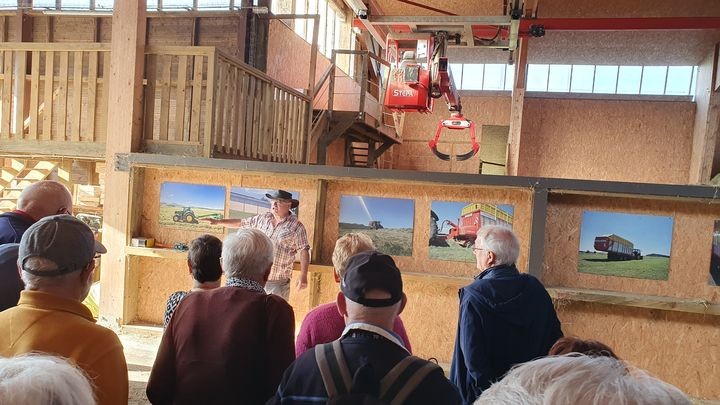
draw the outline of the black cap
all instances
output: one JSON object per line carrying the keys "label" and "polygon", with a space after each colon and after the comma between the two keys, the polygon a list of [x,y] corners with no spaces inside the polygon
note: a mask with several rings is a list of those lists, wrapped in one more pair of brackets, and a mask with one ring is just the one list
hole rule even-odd
{"label": "black cap", "polygon": [[[393,305],[400,301],[403,295],[403,285],[400,271],[391,257],[376,251],[364,251],[349,258],[346,265],[346,272],[341,284],[341,290],[345,297],[364,306],[371,307],[385,307]],[[365,292],[378,289],[388,292],[392,297],[385,299],[365,299]]]}
{"label": "black cap", "polygon": [[265,194],[268,199],[277,200],[287,200],[291,202],[291,208],[295,208],[299,205],[299,201],[297,199],[293,199],[291,193],[284,190],[279,189]]}

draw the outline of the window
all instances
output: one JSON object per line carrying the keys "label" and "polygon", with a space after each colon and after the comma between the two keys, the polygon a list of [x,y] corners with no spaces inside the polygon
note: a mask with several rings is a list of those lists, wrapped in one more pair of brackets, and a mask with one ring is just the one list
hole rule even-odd
{"label": "window", "polygon": [[603,65],[554,65],[528,64],[526,87],[527,91],[614,94],[669,95],[690,96],[694,95],[697,72],[697,66],[625,66]]}
{"label": "window", "polygon": [[463,71],[460,89],[471,90],[482,90],[484,70],[484,64],[463,64]]}

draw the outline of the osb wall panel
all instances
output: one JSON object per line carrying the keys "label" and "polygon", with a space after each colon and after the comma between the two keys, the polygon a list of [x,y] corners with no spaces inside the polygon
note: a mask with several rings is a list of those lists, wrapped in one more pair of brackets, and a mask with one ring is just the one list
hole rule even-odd
{"label": "osb wall panel", "polygon": [[634,65],[683,65],[688,66],[697,65],[707,53],[712,51],[715,45],[720,39],[720,30],[686,30],[681,31],[550,31],[540,40],[533,39],[529,42],[528,53],[528,62],[538,64],[557,63],[564,64]]}
{"label": "osb wall panel", "polygon": [[715,316],[636,308],[611,306],[598,304],[561,302],[557,307],[564,334],[602,341],[612,347],[619,357],[638,367],[648,370],[651,374],[678,387],[693,398],[720,400],[720,387],[717,383],[720,379],[720,319]]}
{"label": "osb wall panel", "polygon": [[432,201],[483,202],[501,204],[510,204],[514,206],[514,221],[513,228],[521,242],[521,252],[517,267],[526,271],[528,245],[530,233],[531,196],[530,191],[482,187],[462,186],[445,186],[413,184],[401,184],[370,182],[337,182],[333,181],[328,183],[326,196],[325,223],[321,256],[324,264],[330,264],[332,252],[339,233],[340,200],[342,195],[352,195],[388,198],[414,199],[414,215],[412,256],[395,256],[394,258],[401,271],[472,277],[478,273],[474,263],[456,262],[435,260],[428,257],[428,247],[430,220],[430,209]]}
{"label": "osb wall panel", "polygon": [[[403,143],[393,147],[393,169],[440,172],[465,173],[479,173],[480,159],[478,155],[465,161],[444,161],[437,158],[428,147],[428,141],[433,138],[439,121],[450,118],[442,100],[437,100],[432,114],[406,113],[404,120],[403,133]],[[463,116],[476,122],[476,135],[478,142],[482,142],[482,125],[509,125],[511,100],[508,94],[499,96],[463,96]],[[443,130],[438,147],[438,151],[455,155],[468,152],[472,148],[468,131],[461,131]]]}
{"label": "osb wall panel", "polygon": [[523,112],[523,119],[517,175],[530,176],[637,182],[687,184],[692,145],[695,105],[691,102],[668,102],[560,99],[534,99],[526,97]]}
{"label": "osb wall panel", "polygon": [[[272,20],[269,27],[267,57],[267,73],[275,79],[295,89],[304,89],[308,86],[311,46],[291,29],[280,21]],[[336,76],[335,91],[336,96],[333,102],[333,109],[338,110],[357,110],[360,88],[354,81],[348,78],[346,73],[336,68],[334,74]],[[330,60],[318,51],[317,55],[315,76],[314,83],[317,83],[330,65]],[[326,83],[316,99],[316,108],[327,108],[328,83]]]}
{"label": "osb wall panel", "polygon": [[[703,300],[720,304],[720,288],[708,285],[714,220],[720,219],[720,205],[715,204],[639,199],[582,196],[562,196],[552,196],[549,200],[545,244],[545,254],[543,272],[543,283],[549,287],[566,287],[592,289]],[[650,280],[622,277],[578,273],[578,253],[583,210],[618,212],[638,214],[670,216],[674,218],[668,280]]]}
{"label": "osb wall panel", "polygon": [[565,0],[547,0],[542,2],[538,12],[538,17],[544,18],[555,17],[573,18],[592,17],[598,18],[631,17],[687,17],[720,16],[720,3],[701,0],[689,0],[680,2],[673,0],[642,0],[629,2],[624,0],[606,0],[601,2],[593,0],[578,0],[573,2],[570,8]]}
{"label": "osb wall panel", "polygon": [[[263,176],[255,175],[246,175],[236,172],[214,171],[198,171],[145,169],[141,232],[142,236],[155,238],[157,242],[171,245],[175,242],[180,241],[187,242],[206,232],[202,231],[193,232],[180,227],[160,225],[158,221],[159,215],[160,188],[163,182],[173,182],[216,185],[225,187],[227,197],[232,186],[270,189],[279,188],[300,193],[299,218],[305,225],[309,239],[311,242],[314,234],[313,224],[315,220],[316,192],[315,181],[296,177],[279,178],[274,175]],[[216,235],[222,238],[222,229]],[[226,214],[228,209],[226,200]]]}

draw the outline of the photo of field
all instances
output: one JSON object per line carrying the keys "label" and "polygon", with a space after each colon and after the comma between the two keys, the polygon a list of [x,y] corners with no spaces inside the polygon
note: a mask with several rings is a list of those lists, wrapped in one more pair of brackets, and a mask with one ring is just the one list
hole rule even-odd
{"label": "photo of field", "polygon": [[205,230],[215,232],[223,228],[219,226],[213,226],[201,220],[205,218],[223,219],[224,215],[225,188],[220,186],[166,182],[161,185],[160,195],[159,224],[195,230]]}
{"label": "photo of field", "polygon": [[716,220],[714,224],[713,239],[711,254],[710,275],[709,284],[715,286],[720,286],[720,220]]}
{"label": "photo of field", "polygon": [[402,256],[412,256],[414,201],[407,199],[395,199],[375,197],[342,195],[341,200],[339,222],[339,237],[351,232],[359,232],[368,235],[373,241],[378,251],[389,255]]}
{"label": "photo of field", "polygon": [[482,226],[499,225],[512,227],[514,209],[512,205],[500,204],[491,204],[479,202],[459,202],[433,201],[431,205],[430,219],[429,256],[432,259],[452,261],[475,262],[475,257],[471,249],[475,241],[477,233]]}
{"label": "photo of field", "polygon": [[[254,188],[232,187],[230,192],[229,213],[229,218],[241,219],[250,217],[270,211],[271,204],[271,200],[264,195],[275,190]],[[292,194],[292,198],[299,200],[299,192],[287,190]],[[290,211],[295,215],[298,215],[297,208]]]}
{"label": "photo of field", "polygon": [[669,267],[673,221],[673,217],[609,212],[583,211],[578,263],[578,271],[582,273],[659,280],[667,280],[669,276]]}

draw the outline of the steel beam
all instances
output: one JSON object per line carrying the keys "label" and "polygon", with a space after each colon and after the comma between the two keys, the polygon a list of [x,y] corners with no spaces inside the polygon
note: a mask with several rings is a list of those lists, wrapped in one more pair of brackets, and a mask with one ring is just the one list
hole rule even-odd
{"label": "steel beam", "polygon": [[638,30],[682,30],[705,29],[720,29],[720,17],[664,17],[660,18],[557,18],[521,19],[520,26],[521,33],[527,34],[527,32],[532,25],[543,25],[546,31],[555,30],[577,30],[584,31],[607,30],[615,31]]}

